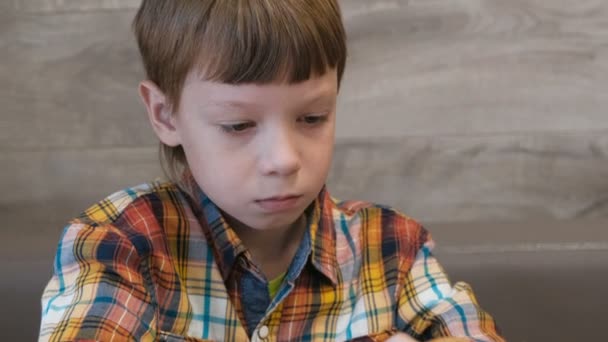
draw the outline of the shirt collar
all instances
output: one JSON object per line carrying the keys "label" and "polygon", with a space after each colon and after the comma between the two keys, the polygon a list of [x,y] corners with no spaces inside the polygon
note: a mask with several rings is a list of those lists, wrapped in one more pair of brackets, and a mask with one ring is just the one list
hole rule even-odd
{"label": "shirt collar", "polygon": [[[184,191],[188,193],[193,201],[193,210],[197,216],[207,238],[214,251],[219,270],[225,280],[229,277],[236,262],[242,257],[247,256],[248,251],[236,233],[225,220],[220,210],[199,187],[191,176],[181,185]],[[310,238],[309,242],[303,240],[302,243],[309,243],[312,265],[335,285],[338,281],[338,269],[336,253],[336,234],[334,225],[333,214],[336,205],[324,186],[315,200],[305,213],[307,217],[308,231]]]}
{"label": "shirt collar", "polygon": [[338,266],[336,252],[336,237],[335,222],[333,217],[336,206],[333,200],[324,186],[314,203],[308,229],[309,229],[311,240],[311,261],[313,265],[318,271],[322,273],[335,285],[338,283]]}

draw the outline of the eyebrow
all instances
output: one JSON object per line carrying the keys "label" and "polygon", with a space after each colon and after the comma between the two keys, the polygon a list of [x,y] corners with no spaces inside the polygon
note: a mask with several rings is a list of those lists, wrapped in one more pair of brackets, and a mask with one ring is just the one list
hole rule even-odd
{"label": "eyebrow", "polygon": [[259,105],[255,103],[238,101],[236,100],[228,100],[226,101],[213,101],[208,104],[208,106],[218,107],[225,108],[231,108],[246,109],[258,107]]}
{"label": "eyebrow", "polygon": [[[224,101],[213,101],[208,104],[211,106],[226,108],[249,109],[259,107],[258,103],[251,102],[247,102],[236,100],[228,100]],[[316,104],[320,102],[327,101],[334,101],[335,94],[329,92],[321,92],[313,96],[309,99],[302,101],[303,106]]]}
{"label": "eyebrow", "polygon": [[319,102],[331,100],[332,102],[336,99],[337,95],[332,92],[326,91],[322,92],[320,92],[314,96],[309,99],[305,100],[306,101],[302,103],[308,105],[319,103]]}

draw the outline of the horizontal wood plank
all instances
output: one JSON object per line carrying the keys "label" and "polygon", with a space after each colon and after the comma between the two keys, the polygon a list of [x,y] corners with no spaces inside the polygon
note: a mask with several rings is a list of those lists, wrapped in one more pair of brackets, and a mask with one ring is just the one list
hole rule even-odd
{"label": "horizontal wood plank", "polygon": [[[346,199],[362,199],[393,206],[418,220],[442,222],[483,221],[512,221],[536,219],[608,218],[608,132],[594,134],[576,134],[434,137],[339,141],[336,147],[333,167],[328,181],[329,189],[335,197]],[[70,208],[72,212],[82,209],[120,188],[141,183],[162,175],[157,161],[156,148],[114,148],[94,150],[77,150],[0,153],[3,176],[0,180],[0,188],[4,189],[0,204],[7,211],[21,203],[65,201],[71,203],[81,203],[80,208]]]}
{"label": "horizontal wood plank", "polygon": [[393,1],[379,1],[386,6],[375,5],[375,10],[357,12],[346,21],[349,38],[350,56],[343,86],[340,107],[343,123],[337,127],[340,136],[363,137],[450,134],[498,133],[544,131],[563,131],[608,128],[608,117],[605,112],[608,101],[603,91],[608,85],[608,1],[594,0],[573,2],[528,0],[524,1],[470,1],[412,0],[400,6]]}
{"label": "horizontal wood plank", "polygon": [[97,11],[100,10],[115,10],[134,9],[138,7],[142,0],[7,0],[12,2],[13,8],[17,11],[31,13],[45,13],[68,12]]}
{"label": "horizontal wood plank", "polygon": [[337,146],[332,173],[328,182],[335,196],[346,199],[361,198],[393,206],[416,218],[424,220],[449,222],[486,220],[509,221],[532,219],[562,219],[608,217],[608,132],[593,134],[513,135],[496,136],[420,137],[352,142],[342,142]]}
{"label": "horizontal wood plank", "polygon": [[[363,2],[343,2],[350,49],[350,56],[339,102],[337,134],[340,138],[494,134],[528,132],[557,132],[608,129],[608,100],[603,91],[608,85],[608,3],[597,0],[585,0],[573,3],[526,0],[517,2],[460,0],[447,2],[435,0],[385,1]],[[150,146],[155,140],[135,90],[143,72],[130,26],[134,10],[105,12],[60,13],[44,15],[20,15],[1,23],[0,42],[3,52],[0,75],[5,81],[0,103],[5,112],[0,122],[0,150],[12,150],[81,147]]]}

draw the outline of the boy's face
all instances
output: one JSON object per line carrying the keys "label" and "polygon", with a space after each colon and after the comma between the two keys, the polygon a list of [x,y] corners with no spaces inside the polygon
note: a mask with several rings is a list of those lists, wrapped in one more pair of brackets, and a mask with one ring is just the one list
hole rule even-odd
{"label": "boy's face", "polygon": [[316,197],[326,181],[332,158],[334,139],[336,102],[338,90],[336,70],[297,84],[274,83],[267,85],[250,84],[237,86],[200,80],[195,77],[188,78],[183,89],[179,113],[171,117],[176,137],[183,148],[192,173],[196,181],[214,203],[233,218],[252,228],[263,230],[284,227],[295,222],[305,209]]}

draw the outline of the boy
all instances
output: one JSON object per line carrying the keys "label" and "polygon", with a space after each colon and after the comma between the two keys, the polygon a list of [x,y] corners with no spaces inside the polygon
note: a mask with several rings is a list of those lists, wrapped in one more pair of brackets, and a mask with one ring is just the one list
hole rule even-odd
{"label": "boy", "polygon": [[133,23],[148,78],[138,87],[153,128],[158,137],[170,182],[145,184],[113,194],[71,221],[62,234],[55,263],[55,272],[44,293],[40,340],[67,341],[79,340],[258,341],[424,341],[442,337],[460,337],[467,341],[502,341],[490,316],[479,308],[468,286],[461,284],[452,287],[430,251],[433,245],[429,234],[413,220],[389,208],[362,202],[333,200],[324,185],[331,163],[334,138],[336,99],[346,60],[345,35],[337,0],[223,0],[144,0]]}

